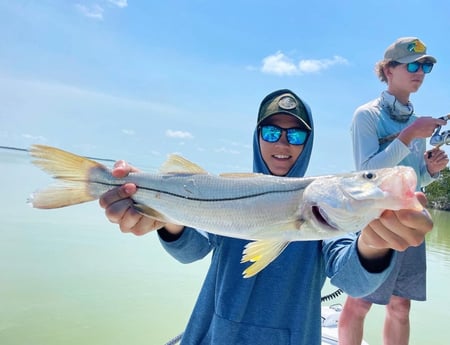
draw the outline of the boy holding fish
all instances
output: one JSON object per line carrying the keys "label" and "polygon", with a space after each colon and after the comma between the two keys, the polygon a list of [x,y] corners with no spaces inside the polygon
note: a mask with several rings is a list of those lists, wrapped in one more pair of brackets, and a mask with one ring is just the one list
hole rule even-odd
{"label": "boy holding fish", "polygon": [[[445,152],[438,148],[426,152],[426,138],[431,136],[437,127],[447,124],[445,120],[431,117],[416,117],[412,103],[409,100],[411,93],[417,92],[424,80],[426,74],[430,73],[437,59],[427,54],[425,44],[417,37],[401,37],[386,49],[383,59],[376,64],[376,73],[381,81],[387,83],[387,90],[383,91],[380,97],[357,108],[351,125],[356,169],[375,169],[401,165],[413,167],[418,177],[418,190],[432,182],[447,165],[449,160]],[[409,341],[409,315],[411,300],[426,300],[426,269],[425,242],[418,246],[413,246],[397,254],[393,270],[382,286],[373,293],[363,298],[348,297],[339,320],[339,343],[345,345],[360,345],[363,337],[364,319],[373,303],[386,305],[386,314],[383,337],[385,345],[406,345]]]}
{"label": "boy holding fish", "polygon": [[[157,229],[161,244],[175,258],[181,262],[187,263],[202,259],[212,250],[211,263],[199,296],[180,344],[273,344],[280,344],[321,345],[321,290],[327,275],[332,283],[354,296],[363,296],[373,291],[386,279],[392,268],[392,262],[396,255],[391,249],[403,250],[410,246],[416,246],[423,242],[425,236],[433,227],[428,213],[414,210],[386,211],[362,230],[359,235],[351,234],[330,240],[291,242],[277,258],[255,276],[246,279],[242,277],[241,251],[250,241],[207,233],[188,227],[172,224],[164,224],[151,218],[143,217],[133,206],[132,197],[138,188],[133,184],[129,183],[106,192],[99,201],[110,221],[119,224],[121,231],[141,235]],[[311,156],[314,132],[313,122],[309,106],[291,91],[283,89],[270,93],[261,103],[253,138],[253,162],[254,172],[289,177],[302,177],[305,173]],[[138,170],[119,160],[113,171],[114,176],[121,177]],[[426,201],[422,193],[417,194],[423,205]]]}

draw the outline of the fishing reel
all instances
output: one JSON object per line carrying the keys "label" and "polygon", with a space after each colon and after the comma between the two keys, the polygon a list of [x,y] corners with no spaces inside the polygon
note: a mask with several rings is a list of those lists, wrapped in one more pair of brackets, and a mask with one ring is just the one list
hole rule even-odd
{"label": "fishing reel", "polygon": [[[433,134],[430,139],[430,145],[434,146],[438,148],[443,145],[450,145],[450,130],[448,130],[440,132],[442,126],[438,126]],[[438,119],[446,120],[446,121],[450,120],[450,114],[441,117]]]}

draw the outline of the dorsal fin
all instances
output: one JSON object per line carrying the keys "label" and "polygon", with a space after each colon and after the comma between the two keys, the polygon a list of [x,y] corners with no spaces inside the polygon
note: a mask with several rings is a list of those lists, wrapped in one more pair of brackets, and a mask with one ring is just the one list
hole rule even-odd
{"label": "dorsal fin", "polygon": [[190,161],[179,155],[175,154],[171,154],[168,158],[163,164],[160,169],[159,169],[161,173],[170,174],[184,174],[188,173],[193,174],[207,174],[209,173],[196,164]]}

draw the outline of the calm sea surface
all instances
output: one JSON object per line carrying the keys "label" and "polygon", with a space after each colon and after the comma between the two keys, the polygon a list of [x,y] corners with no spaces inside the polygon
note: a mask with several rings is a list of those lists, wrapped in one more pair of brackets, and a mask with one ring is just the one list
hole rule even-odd
{"label": "calm sea surface", "polygon": [[[210,258],[188,265],[179,264],[163,251],[154,233],[141,237],[122,234],[115,225],[109,223],[95,202],[57,210],[35,210],[25,203],[31,192],[48,184],[51,180],[31,164],[26,153],[0,149],[1,173],[0,216],[4,223],[0,228],[0,345],[143,345],[164,344],[183,330],[201,285]],[[450,344],[450,329],[448,322],[450,311],[450,212],[431,211],[435,222],[435,229],[428,237],[428,302],[413,302],[411,314],[411,344]],[[373,306],[366,323],[365,339],[370,345],[381,344],[381,333],[384,315],[384,306]],[[326,284],[322,295],[333,292],[334,288]],[[346,297],[342,296],[328,303],[342,303]]]}

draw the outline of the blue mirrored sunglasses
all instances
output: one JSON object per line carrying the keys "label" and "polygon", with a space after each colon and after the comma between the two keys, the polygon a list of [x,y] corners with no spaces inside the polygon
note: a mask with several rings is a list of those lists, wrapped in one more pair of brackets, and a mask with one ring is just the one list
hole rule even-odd
{"label": "blue mirrored sunglasses", "polygon": [[307,130],[298,127],[285,129],[275,125],[263,125],[259,127],[259,129],[261,134],[261,138],[265,141],[271,143],[277,142],[281,137],[283,131],[285,131],[287,140],[289,144],[294,145],[302,145],[304,144],[309,133]]}
{"label": "blue mirrored sunglasses", "polygon": [[426,74],[431,72],[433,68],[434,64],[430,62],[426,62],[420,63],[422,62],[414,61],[416,62],[407,63],[406,66],[408,72],[412,73],[416,73],[419,69],[421,66],[423,71]]}

